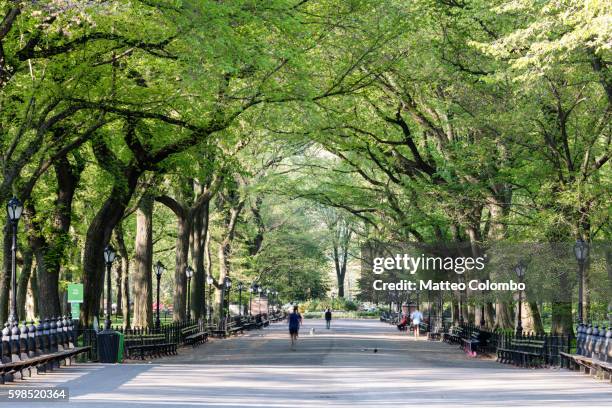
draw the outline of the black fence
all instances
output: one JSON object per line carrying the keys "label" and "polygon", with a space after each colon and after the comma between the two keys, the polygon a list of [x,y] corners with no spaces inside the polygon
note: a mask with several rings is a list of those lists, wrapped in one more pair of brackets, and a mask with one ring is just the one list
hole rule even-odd
{"label": "black fence", "polygon": [[[462,324],[460,326],[467,339],[473,334],[478,334],[480,338],[486,339],[485,343],[480,345],[482,351],[490,353],[496,353],[498,348],[511,348],[512,340],[523,340],[544,341],[544,347],[543,356],[545,365],[552,366],[559,366],[561,363],[560,352],[564,352],[568,353],[572,351],[575,345],[575,338],[570,335],[554,335],[546,334],[524,333],[520,335],[507,330],[488,330],[472,324]],[[445,324],[445,331],[448,331],[449,326]]]}
{"label": "black fence", "polygon": [[[134,336],[158,334],[164,334],[166,343],[174,343],[178,345],[184,345],[184,336],[182,333],[183,330],[192,326],[197,326],[199,331],[204,331],[206,328],[202,320],[191,319],[179,322],[175,322],[161,325],[158,331],[155,327],[141,328],[137,327],[133,328],[125,328],[121,326],[111,326],[112,329],[126,336]],[[91,346],[90,352],[83,354],[80,358],[81,361],[98,361],[97,348],[97,332],[92,326],[82,327],[77,328],[76,333],[78,346]]]}

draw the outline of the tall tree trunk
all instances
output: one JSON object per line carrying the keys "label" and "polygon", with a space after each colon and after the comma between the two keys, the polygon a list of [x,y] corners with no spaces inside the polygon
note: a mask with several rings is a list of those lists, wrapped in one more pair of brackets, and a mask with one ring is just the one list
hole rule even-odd
{"label": "tall tree trunk", "polygon": [[119,263],[117,264],[115,269],[116,271],[115,283],[116,303],[116,316],[123,316],[122,301],[122,286],[123,264],[122,259],[118,259]]}
{"label": "tall tree trunk", "polygon": [[189,245],[191,229],[191,220],[189,216],[184,217],[178,217],[178,227],[176,243],[175,260],[174,290],[173,303],[174,308],[173,313],[173,321],[182,321],[186,319],[187,281],[185,270],[188,264]]}
{"label": "tall tree trunk", "polygon": [[[506,238],[507,230],[504,220],[509,209],[512,192],[509,186],[502,184],[493,186],[494,193],[488,197],[489,203],[490,223],[489,238],[497,242]],[[495,321],[492,327],[503,329],[510,329],[514,328],[511,304],[504,301],[497,301],[494,306],[495,310]]]}
{"label": "tall tree trunk", "polygon": [[131,327],[130,320],[130,311],[129,280],[129,267],[130,265],[128,253],[124,239],[123,223],[119,222],[114,231],[115,239],[117,246],[118,253],[120,256],[120,265],[118,268],[117,291],[117,307],[123,317],[123,327],[127,328]]}
{"label": "tall tree trunk", "polygon": [[566,270],[562,270],[557,275],[557,271],[550,271],[559,277],[559,298],[552,301],[552,315],[551,334],[560,335],[573,335],[572,303],[563,298],[564,294],[571,293],[569,281]]}
{"label": "tall tree trunk", "polygon": [[194,318],[198,319],[205,316],[206,282],[205,283],[206,271],[204,259],[204,251],[205,241],[208,229],[209,213],[209,200],[202,207],[194,212],[194,216],[192,232],[192,260],[195,266],[195,270],[191,287],[191,308]]}
{"label": "tall tree trunk", "polygon": [[135,166],[127,169],[124,176],[116,180],[110,194],[91,222],[87,231],[84,249],[83,264],[84,302],[81,311],[81,322],[85,324],[90,323],[94,316],[97,316],[100,310],[99,300],[102,295],[104,284],[105,265],[103,255],[104,248],[109,243],[113,230],[124,214],[126,208],[135,190],[137,182],[142,170]]}
{"label": "tall tree trunk", "polygon": [[133,274],[134,300],[134,316],[133,327],[152,327],[153,323],[153,301],[152,275],[153,253],[152,227],[153,207],[153,198],[147,193],[145,193],[139,203],[136,214],[136,224],[135,253],[134,259],[135,267]]}
{"label": "tall tree trunk", "polygon": [[[219,259],[219,285],[223,284],[225,277],[230,276],[230,267],[231,245],[235,236],[235,231],[239,216],[244,206],[245,202],[243,199],[235,202],[234,206],[230,207],[226,216],[225,221],[226,230],[224,238],[220,244],[218,253]],[[221,286],[218,302],[219,309],[223,310],[223,289]]]}
{"label": "tall tree trunk", "polygon": [[[26,308],[26,314],[29,320],[34,319],[39,316],[38,309],[38,288],[37,284],[36,273],[32,273],[31,272],[29,282],[25,308]],[[36,270],[34,265],[33,272]]]}
{"label": "tall tree trunk", "polygon": [[451,310],[453,326],[454,326],[458,325],[460,320],[459,317],[459,303],[455,295],[452,296],[451,305]]}
{"label": "tall tree trunk", "polygon": [[10,223],[6,221],[3,231],[3,263],[2,274],[0,277],[0,324],[2,324],[8,320],[8,310],[11,280],[11,259],[12,235]]}
{"label": "tall tree trunk", "polygon": [[123,300],[122,306],[123,320],[123,328],[131,328],[131,314],[130,303],[131,299],[130,294],[129,271],[130,261],[126,258],[122,258],[123,270],[122,288],[123,294],[122,298]]}
{"label": "tall tree trunk", "polygon": [[345,273],[345,269],[343,272],[342,266],[342,262],[340,256],[338,245],[334,244],[332,251],[333,254],[334,264],[337,279],[338,293],[338,297],[343,299],[344,295],[344,289]]}
{"label": "tall tree trunk", "polygon": [[525,310],[528,321],[530,325],[530,331],[531,331],[537,334],[544,334],[544,328],[539,308],[537,302],[524,302],[528,306],[523,310]]}
{"label": "tall tree trunk", "polygon": [[[212,266],[211,245],[210,243],[211,239],[210,235],[210,231],[208,228],[204,240],[204,258],[205,268],[207,275],[212,277],[213,268]],[[214,299],[216,298],[215,287],[209,284],[207,289],[214,293],[207,293],[207,307],[210,311],[207,310],[210,316],[214,316]]]}
{"label": "tall tree trunk", "polygon": [[61,311],[59,299],[58,286],[59,283],[57,275],[48,272],[45,260],[45,255],[41,247],[34,248],[34,253],[36,260],[36,269],[38,289],[38,304],[39,316],[42,318],[52,317],[60,315]]}
{"label": "tall tree trunk", "polygon": [[23,264],[20,273],[18,281],[17,296],[17,304],[18,316],[22,319],[26,319],[26,313],[25,308],[28,286],[30,279],[32,267],[33,260],[33,256],[32,252],[29,248],[25,248],[22,252],[23,260]]}

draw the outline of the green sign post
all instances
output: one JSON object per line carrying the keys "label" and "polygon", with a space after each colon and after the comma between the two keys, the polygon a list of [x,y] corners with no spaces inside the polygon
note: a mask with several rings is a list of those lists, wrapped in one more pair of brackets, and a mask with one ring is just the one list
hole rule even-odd
{"label": "green sign post", "polygon": [[80,309],[80,305],[83,301],[83,284],[79,283],[69,283],[67,290],[68,297],[68,301],[71,305],[71,317],[76,320],[79,319]]}
{"label": "green sign post", "polygon": [[71,303],[82,303],[83,301],[83,284],[79,283],[72,283],[68,284],[68,302]]}

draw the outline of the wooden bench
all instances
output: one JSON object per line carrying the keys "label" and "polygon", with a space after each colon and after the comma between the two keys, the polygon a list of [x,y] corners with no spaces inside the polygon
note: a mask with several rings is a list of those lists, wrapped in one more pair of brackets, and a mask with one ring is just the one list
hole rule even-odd
{"label": "wooden bench", "polygon": [[199,325],[192,325],[181,329],[181,337],[186,345],[191,345],[194,347],[197,345],[207,342],[208,338],[208,332],[205,330],[200,330]]}
{"label": "wooden bench", "polygon": [[134,334],[124,336],[124,346],[127,358],[139,358],[143,360],[147,357],[157,357],[163,355],[172,355],[176,354],[177,348],[177,343],[167,342],[166,338],[164,334],[142,334],[132,335]]}
{"label": "wooden bench", "polygon": [[541,367],[544,363],[544,359],[545,341],[537,339],[518,337],[520,338],[511,338],[508,343],[497,348],[497,362],[508,364],[513,364],[517,366],[528,367]]}
{"label": "wooden bench", "polygon": [[593,327],[580,324],[577,330],[576,349],[576,354],[564,352],[560,352],[561,360],[561,367],[566,367],[570,369],[578,368],[583,373],[601,377],[608,379],[612,382],[612,330],[603,328]]}
{"label": "wooden bench", "polygon": [[31,377],[31,370],[35,369],[39,372],[44,372],[60,366],[63,362],[66,366],[71,364],[73,358],[79,354],[90,351],[90,347],[75,347],[75,331],[72,320],[65,317],[60,318],[46,319],[37,325],[32,321],[28,324],[24,322],[20,327],[10,327],[6,323],[2,333],[2,340],[0,344],[0,382],[13,381],[17,373],[22,380],[26,371]]}

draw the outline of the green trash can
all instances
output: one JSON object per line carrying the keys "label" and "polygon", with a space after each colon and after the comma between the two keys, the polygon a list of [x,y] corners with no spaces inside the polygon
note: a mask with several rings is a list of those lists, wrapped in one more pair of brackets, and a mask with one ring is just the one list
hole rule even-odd
{"label": "green trash can", "polygon": [[119,344],[117,360],[118,363],[122,363],[123,362],[124,350],[124,334],[120,332],[119,333]]}

